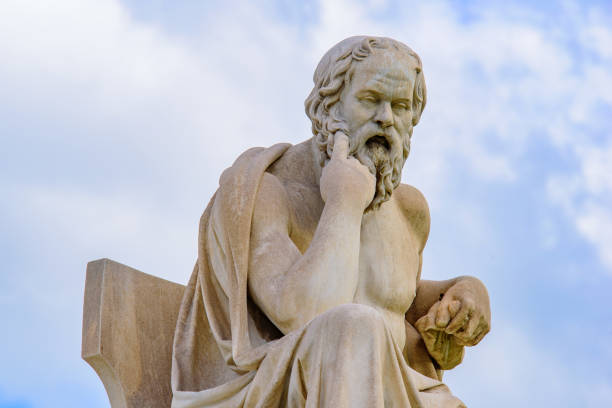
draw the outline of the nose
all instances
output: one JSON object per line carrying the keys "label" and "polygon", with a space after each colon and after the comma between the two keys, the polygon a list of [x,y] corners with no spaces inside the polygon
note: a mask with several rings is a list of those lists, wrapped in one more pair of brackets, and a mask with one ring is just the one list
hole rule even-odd
{"label": "nose", "polygon": [[377,124],[383,128],[390,127],[393,123],[393,114],[390,102],[385,101],[381,101],[379,105],[375,115],[374,120]]}

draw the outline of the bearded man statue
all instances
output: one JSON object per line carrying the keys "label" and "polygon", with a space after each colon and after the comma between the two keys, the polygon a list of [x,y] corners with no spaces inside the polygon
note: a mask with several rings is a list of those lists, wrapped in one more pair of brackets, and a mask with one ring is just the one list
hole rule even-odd
{"label": "bearded man statue", "polygon": [[487,290],[478,279],[465,276],[443,281],[421,280],[422,253],[429,233],[429,210],[423,195],[415,188],[400,182],[402,168],[409,152],[413,127],[418,124],[426,102],[426,90],[420,57],[407,46],[390,38],[350,37],[328,50],[314,73],[314,87],[304,106],[312,124],[313,138],[297,145],[282,144],[245,151],[221,176],[220,185],[200,220],[198,259],[184,296],[175,334],[172,371],[173,407],[325,407],[329,408],[390,407],[465,407],[441,381],[443,372],[462,362],[464,347],[476,345],[490,330],[490,308]]}

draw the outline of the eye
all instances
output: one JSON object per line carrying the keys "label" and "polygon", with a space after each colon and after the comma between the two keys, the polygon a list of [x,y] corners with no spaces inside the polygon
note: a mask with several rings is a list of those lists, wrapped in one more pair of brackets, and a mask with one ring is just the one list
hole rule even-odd
{"label": "eye", "polygon": [[402,111],[405,110],[409,110],[410,108],[410,104],[407,102],[394,102],[392,106],[393,109]]}
{"label": "eye", "polygon": [[375,96],[371,95],[360,96],[360,101],[368,103],[376,103],[378,100]]}

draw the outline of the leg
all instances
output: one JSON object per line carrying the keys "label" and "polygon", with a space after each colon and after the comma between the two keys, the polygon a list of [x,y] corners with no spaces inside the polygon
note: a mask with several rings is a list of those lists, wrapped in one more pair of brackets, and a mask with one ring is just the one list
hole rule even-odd
{"label": "leg", "polygon": [[439,382],[425,377],[410,369],[387,327],[381,314],[371,307],[355,304],[347,304],[335,308],[319,316],[308,324],[297,347],[287,389],[287,406],[292,407],[356,408],[363,407],[462,407],[461,402],[452,396],[446,387]]}

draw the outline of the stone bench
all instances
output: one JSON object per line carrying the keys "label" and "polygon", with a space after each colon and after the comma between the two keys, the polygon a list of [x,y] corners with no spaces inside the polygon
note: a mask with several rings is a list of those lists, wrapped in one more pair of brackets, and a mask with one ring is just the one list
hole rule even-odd
{"label": "stone bench", "polygon": [[170,407],[172,395],[170,380],[173,338],[180,305],[185,287],[141,272],[108,259],[91,261],[87,266],[84,301],[82,343],[82,358],[94,368],[105,386],[112,408],[131,408],[136,407],[165,408]]}

